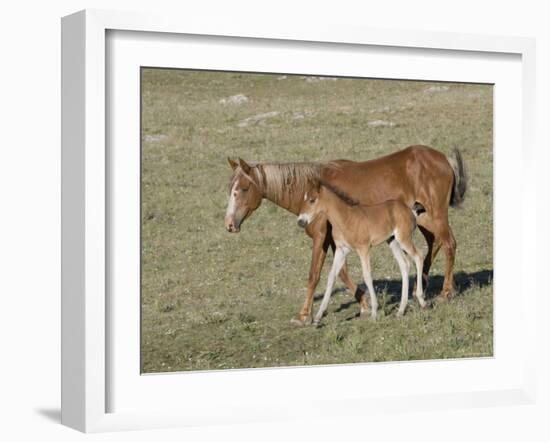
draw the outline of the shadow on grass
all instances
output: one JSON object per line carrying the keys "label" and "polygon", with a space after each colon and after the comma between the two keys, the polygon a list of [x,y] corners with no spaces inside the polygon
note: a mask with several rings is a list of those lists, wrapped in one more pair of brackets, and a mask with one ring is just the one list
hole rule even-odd
{"label": "shadow on grass", "polygon": [[[493,270],[484,269],[473,273],[459,272],[454,274],[456,291],[456,295],[458,296],[470,287],[483,287],[492,284],[493,276]],[[385,291],[388,295],[390,303],[399,303],[401,295],[401,285],[402,283],[400,279],[394,279],[390,280],[374,280],[373,284],[378,294]],[[444,275],[432,275],[429,280],[428,289],[425,294],[425,298],[428,300],[432,299],[438,295],[443,285]],[[339,312],[347,309],[351,306],[358,303],[354,298],[349,301],[341,304],[335,312]],[[333,290],[333,294],[345,291],[346,287]],[[364,292],[366,291],[365,283],[359,284],[359,289]],[[323,298],[323,293],[315,296],[315,302]],[[409,281],[409,287],[413,287],[416,280]],[[409,298],[413,292],[410,289]]]}

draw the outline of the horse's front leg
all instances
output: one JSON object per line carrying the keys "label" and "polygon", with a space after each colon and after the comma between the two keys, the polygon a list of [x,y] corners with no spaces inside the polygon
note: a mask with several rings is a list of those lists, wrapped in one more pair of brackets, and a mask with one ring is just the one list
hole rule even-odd
{"label": "horse's front leg", "polygon": [[355,297],[360,306],[360,317],[363,318],[368,316],[369,310],[369,306],[366,298],[366,293],[357,285],[353,281],[349,275],[347,268],[347,262],[344,262],[339,274],[340,279],[344,282],[348,289]]}
{"label": "horse's front leg", "polygon": [[330,299],[335,280],[337,275],[340,271],[345,262],[346,256],[350,249],[337,248],[335,252],[334,257],[333,264],[327,280],[327,285],[325,293],[322,302],[316,315],[314,321],[314,325],[319,325],[320,322],[327,309]]}
{"label": "horse's front leg", "polygon": [[[348,289],[355,297],[360,306],[360,317],[363,318],[367,316],[369,312],[369,306],[366,297],[366,293],[358,285],[354,283],[349,274],[347,268],[347,262],[345,261],[342,266],[339,275],[340,279],[344,282]],[[336,249],[336,246],[332,237],[331,230],[327,230],[327,237],[326,241],[328,241],[333,252],[334,253]]]}
{"label": "horse's front leg", "polygon": [[322,268],[327,254],[328,244],[326,241],[326,234],[318,233],[312,237],[313,241],[312,257],[309,274],[306,298],[303,306],[297,317],[291,320],[291,324],[302,326],[311,324],[312,320],[312,307],[315,289],[319,281]]}

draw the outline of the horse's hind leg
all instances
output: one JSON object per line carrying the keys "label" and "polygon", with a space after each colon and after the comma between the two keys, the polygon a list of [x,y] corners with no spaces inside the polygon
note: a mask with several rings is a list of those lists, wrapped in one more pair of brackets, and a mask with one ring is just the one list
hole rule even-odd
{"label": "horse's hind leg", "polygon": [[410,265],[408,259],[404,255],[400,245],[397,240],[393,239],[389,243],[390,248],[399,265],[401,271],[402,281],[402,288],[401,299],[398,314],[401,317],[404,313],[407,305],[408,299],[408,281],[409,271]]}
{"label": "horse's hind leg", "polygon": [[455,290],[453,270],[456,251],[456,241],[451,228],[446,222],[440,233],[440,236],[446,259],[444,284],[442,290],[442,296],[447,299],[453,295]]}
{"label": "horse's hind leg", "polygon": [[423,262],[422,274],[423,284],[424,290],[428,290],[427,289],[429,278],[429,273],[431,266],[435,259],[441,247],[441,243],[438,237],[430,230],[431,228],[428,222],[426,222],[427,226],[420,224],[421,220],[426,220],[429,216],[426,214],[422,214],[418,222],[418,227],[420,231],[424,237],[426,241],[428,249]]}
{"label": "horse's hind leg", "polygon": [[414,260],[416,269],[417,282],[415,294],[418,300],[421,307],[426,309],[427,305],[423,295],[422,278],[422,259],[420,253],[415,246],[412,240],[412,233],[410,236],[403,238],[397,238],[400,247],[407,252],[408,255]]}
{"label": "horse's hind leg", "polygon": [[361,262],[364,280],[369,292],[371,304],[371,317],[376,320],[378,306],[376,296],[373,285],[370,262],[369,250],[365,250],[361,251],[358,250],[358,252]]}
{"label": "horse's hind leg", "polygon": [[442,248],[445,253],[445,272],[444,281],[441,293],[442,298],[447,299],[454,293],[454,283],[453,272],[456,250],[456,241],[453,233],[448,221],[448,210],[441,210],[435,211],[430,215],[423,213],[418,220],[418,224],[425,237],[424,230],[431,232],[434,237],[433,243],[431,249],[429,244],[428,254],[425,259],[423,273],[426,274],[426,270],[433,261],[438,251]]}

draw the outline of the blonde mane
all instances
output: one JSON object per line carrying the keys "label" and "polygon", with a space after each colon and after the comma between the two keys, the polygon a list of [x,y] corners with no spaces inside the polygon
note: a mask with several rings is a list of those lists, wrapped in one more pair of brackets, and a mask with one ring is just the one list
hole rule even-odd
{"label": "blonde mane", "polygon": [[[313,183],[320,182],[321,178],[321,168],[326,167],[336,168],[340,166],[335,162],[298,162],[282,163],[273,162],[269,163],[250,163],[251,168],[250,173],[251,177],[259,187],[264,196],[274,201],[281,201],[285,196],[298,193],[302,194],[306,192],[309,186]],[[235,181],[240,171],[244,173],[239,166],[233,176],[232,183]]]}

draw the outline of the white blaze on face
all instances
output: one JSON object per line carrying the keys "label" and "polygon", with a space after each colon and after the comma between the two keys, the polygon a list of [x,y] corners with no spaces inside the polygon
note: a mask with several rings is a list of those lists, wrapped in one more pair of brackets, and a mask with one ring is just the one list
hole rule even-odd
{"label": "white blaze on face", "polygon": [[307,224],[309,224],[311,221],[311,215],[306,213],[301,213],[298,217],[298,221],[300,222],[304,222]]}
{"label": "white blaze on face", "polygon": [[226,213],[226,217],[230,216],[234,216],[236,208],[236,192],[237,184],[239,183],[236,182],[233,187],[231,191]]}
{"label": "white blaze on face", "polygon": [[[311,220],[311,215],[307,213],[303,213],[303,212],[299,214],[298,218],[298,222],[304,222],[307,224],[309,224]],[[307,191],[304,196],[304,202],[307,201],[308,197]]]}

